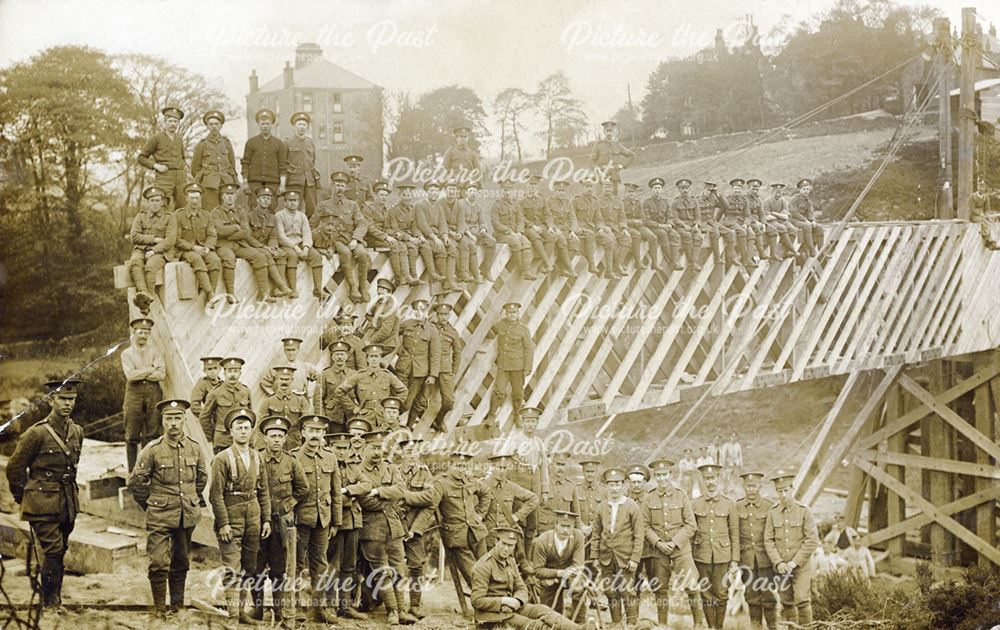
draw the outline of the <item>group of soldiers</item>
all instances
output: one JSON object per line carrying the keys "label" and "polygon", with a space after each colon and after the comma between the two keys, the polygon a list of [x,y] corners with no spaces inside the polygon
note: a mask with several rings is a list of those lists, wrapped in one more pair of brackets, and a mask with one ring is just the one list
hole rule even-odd
{"label": "group of soldiers", "polygon": [[[205,113],[202,120],[210,132],[195,148],[189,176],[178,126],[185,114],[178,107],[163,108],[163,130],[154,135],[140,153],[139,162],[155,172],[154,184],[143,191],[144,206],[133,222],[130,238],[134,248],[126,267],[137,290],[154,292],[158,275],[167,261],[185,261],[192,267],[199,291],[209,297],[220,294],[233,301],[236,258],[246,259],[253,270],[259,301],[298,297],[296,278],[300,262],[311,270],[314,296],[321,301],[330,295],[322,280],[323,259],[337,256],[351,301],[367,304],[372,251],[386,252],[396,284],[420,284],[418,260],[422,260],[424,281],[438,284],[443,292],[463,291],[463,285],[492,279],[498,242],[508,245],[513,268],[527,281],[544,274],[574,275],[574,257],[583,254],[589,272],[622,278],[628,268],[670,271],[703,266],[706,244],[717,264],[755,266],[763,258],[777,260],[797,256],[817,256],[823,244],[823,231],[815,215],[811,179],[798,180],[795,193],[787,196],[785,183],[772,183],[770,197],[761,195],[762,180],[733,178],[724,196],[715,182],[705,181],[702,193],[693,195],[689,178],[676,181],[677,195],[668,201],[663,177],[648,180],[649,196],[640,200],[638,183],[622,183],[621,172],[635,156],[614,138],[615,122],[604,122],[605,138],[595,144],[583,190],[571,197],[569,178],[547,182],[551,195],[543,194],[543,177],[531,175],[526,182],[499,181],[500,196],[487,208],[482,201],[482,166],[470,145],[471,125],[455,125],[455,144],[444,154],[445,177],[424,182],[419,196],[414,183],[370,180],[359,173],[364,156],[346,155],[343,169],[330,174],[330,198],[320,201],[321,176],[315,167],[315,144],[307,134],[310,114],[298,111],[289,118],[295,133],[284,142],[272,134],[277,116],[266,108],[255,113],[260,133],[247,141],[240,163],[248,207],[237,205],[240,185],[232,143],[219,132],[226,118],[218,110]],[[395,188],[399,200],[389,203]]]}
{"label": "group of soldiers", "polygon": [[[771,474],[778,502],[762,497],[763,473],[742,473],[743,498],[734,501],[719,491],[720,465],[701,464],[702,494],[693,500],[677,483],[678,465],[665,458],[620,469],[593,458],[575,462],[568,452],[549,453],[536,428],[541,409],[523,408],[520,426],[483,456],[465,449],[439,454],[409,431],[376,430],[362,418],[351,419],[342,432],[326,415],[301,416],[298,442],[289,442],[293,422],[280,413],[261,418],[247,407],[233,408],[225,416],[226,445],[208,463],[184,424],[193,403],[173,398],[156,404],[164,433],[144,446],[127,481],[131,494],[146,513],[148,574],[155,613],[164,618],[184,606],[192,533],[202,514],[206,489],[225,572],[224,588],[229,625],[254,624],[265,616],[265,590],[269,582],[275,617],[288,627],[310,615],[315,620],[332,624],[338,617],[363,619],[381,605],[389,625],[413,623],[424,615],[421,605],[431,544],[439,536],[463,609],[468,586],[470,612],[480,624],[571,630],[594,626],[606,599],[613,623],[637,627],[641,589],[654,593],[658,626],[667,627],[670,589],[686,591],[696,627],[722,628],[726,612],[727,585],[737,579],[744,583],[753,627],[777,628],[778,600],[785,620],[807,625],[811,620],[809,560],[819,541],[811,510],[794,499],[791,473]],[[69,379],[46,384],[51,413],[22,435],[6,470],[10,486],[41,552],[39,589],[45,607],[60,607],[64,556],[79,504],[76,481],[83,431],[71,418],[81,381]],[[581,466],[582,482],[570,476],[573,464]]]}

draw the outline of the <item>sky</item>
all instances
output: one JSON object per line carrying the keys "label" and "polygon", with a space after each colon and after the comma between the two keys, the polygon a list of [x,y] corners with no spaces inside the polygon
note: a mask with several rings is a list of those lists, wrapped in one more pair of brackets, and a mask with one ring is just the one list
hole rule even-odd
{"label": "sky", "polygon": [[[262,84],[280,74],[285,61],[294,61],[294,46],[305,41],[319,42],[327,59],[389,90],[417,95],[441,86],[456,84],[472,87],[488,107],[500,90],[516,86],[531,92],[547,75],[564,70],[596,133],[599,122],[612,116],[627,100],[629,88],[634,104],[641,102],[647,77],[662,59],[689,55],[712,43],[717,28],[723,29],[731,43],[738,40],[750,15],[757,25],[766,51],[769,33],[780,23],[795,24],[831,7],[834,0],[725,0],[631,0],[627,2],[576,0],[367,0],[228,0],[0,0],[0,67],[22,61],[50,46],[82,43],[114,54],[137,52],[156,55],[215,81],[234,102],[244,107],[250,71],[255,68]],[[970,0],[899,1],[903,4],[929,4],[940,9],[956,25],[961,24],[961,7]],[[984,22],[1000,23],[1000,1],[980,2],[977,10]],[[245,121],[233,121],[223,131],[239,144],[245,139]]]}

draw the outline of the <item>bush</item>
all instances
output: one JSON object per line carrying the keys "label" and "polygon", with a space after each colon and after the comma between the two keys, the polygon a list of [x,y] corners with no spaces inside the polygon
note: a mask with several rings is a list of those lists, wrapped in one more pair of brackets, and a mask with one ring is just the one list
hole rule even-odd
{"label": "bush", "polygon": [[928,627],[961,630],[976,630],[990,627],[1000,622],[1000,610],[997,605],[1000,600],[1000,570],[996,566],[984,567],[973,565],[965,570],[964,581],[958,582],[950,580],[930,588],[925,597],[925,607],[929,611],[930,623]]}

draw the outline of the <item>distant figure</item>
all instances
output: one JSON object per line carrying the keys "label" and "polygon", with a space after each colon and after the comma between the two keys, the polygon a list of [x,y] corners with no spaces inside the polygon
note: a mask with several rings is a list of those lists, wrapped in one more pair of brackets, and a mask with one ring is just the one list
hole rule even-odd
{"label": "distant figure", "polygon": [[722,444],[719,451],[719,463],[723,468],[723,479],[726,486],[735,484],[739,474],[739,470],[743,465],[742,447],[734,430],[728,441]]}
{"label": "distant figure", "polygon": [[690,447],[683,449],[683,456],[678,463],[678,469],[680,477],[679,484],[689,496],[692,496],[694,485],[694,476],[698,465],[692,449]]}
{"label": "distant figure", "polygon": [[840,513],[835,516],[835,522],[830,532],[825,536],[823,540],[832,542],[838,551],[845,550],[849,548],[853,539],[858,537],[857,531],[851,527],[847,526],[844,514]]}
{"label": "distant figure", "polygon": [[706,464],[713,464],[717,463],[716,458],[712,453],[709,446],[703,446],[699,455],[696,461],[696,466],[700,466]]}
{"label": "distant figure", "polygon": [[869,548],[861,544],[861,536],[855,535],[851,540],[851,545],[846,549],[840,551],[840,557],[846,562],[848,570],[854,572],[863,578],[867,581],[876,575],[875,563]]}
{"label": "distant figure", "polygon": [[990,249],[995,250],[1000,249],[1000,212],[994,212],[991,208],[990,191],[983,177],[978,177],[976,191],[972,194],[971,199],[970,221],[980,224],[981,233],[986,246]]}

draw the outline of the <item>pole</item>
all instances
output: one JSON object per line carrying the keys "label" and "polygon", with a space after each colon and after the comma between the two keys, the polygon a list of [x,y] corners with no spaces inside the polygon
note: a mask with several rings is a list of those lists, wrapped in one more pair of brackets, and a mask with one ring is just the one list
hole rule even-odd
{"label": "pole", "polygon": [[950,95],[953,70],[950,21],[946,18],[935,19],[935,29],[937,36],[937,51],[939,67],[939,82],[938,86],[939,98],[939,182],[941,195],[938,212],[938,219],[954,219],[955,213],[953,194],[952,148],[951,105]]}
{"label": "pole", "polygon": [[962,54],[960,80],[959,117],[959,146],[957,184],[957,214],[959,219],[968,220],[970,215],[970,209],[973,181],[974,151],[975,95],[974,87],[975,77],[975,56],[979,53],[978,49],[979,45],[975,20],[975,11],[972,7],[962,8]]}

